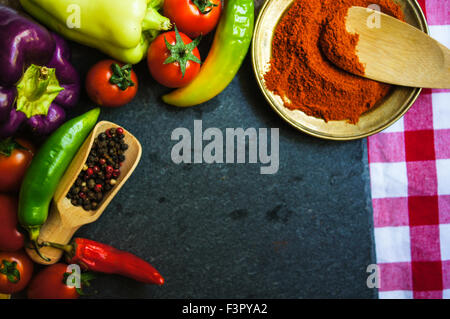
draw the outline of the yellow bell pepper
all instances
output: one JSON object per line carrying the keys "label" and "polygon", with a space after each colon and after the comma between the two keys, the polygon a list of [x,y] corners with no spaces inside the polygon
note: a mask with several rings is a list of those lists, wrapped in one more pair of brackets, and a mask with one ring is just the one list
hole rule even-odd
{"label": "yellow bell pepper", "polygon": [[44,0],[20,0],[21,4],[26,11],[42,23],[58,33],[71,40],[100,50],[117,60],[127,63],[136,64],[145,57],[150,43],[161,30],[169,30],[171,26],[170,20],[160,15],[158,11],[163,4],[163,0]]}

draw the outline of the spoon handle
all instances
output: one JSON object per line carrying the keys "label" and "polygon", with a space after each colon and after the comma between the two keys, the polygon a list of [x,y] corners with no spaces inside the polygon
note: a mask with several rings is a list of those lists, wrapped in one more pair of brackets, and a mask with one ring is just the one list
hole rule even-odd
{"label": "spoon handle", "polygon": [[[359,40],[356,51],[360,61],[365,67],[365,77],[382,82],[399,85],[413,87],[435,88],[439,89],[450,88],[450,50],[437,41],[418,29],[402,21],[382,13],[360,7],[351,7],[348,12],[346,22],[347,31],[359,34]],[[369,23],[373,17],[379,23],[375,24]]]}

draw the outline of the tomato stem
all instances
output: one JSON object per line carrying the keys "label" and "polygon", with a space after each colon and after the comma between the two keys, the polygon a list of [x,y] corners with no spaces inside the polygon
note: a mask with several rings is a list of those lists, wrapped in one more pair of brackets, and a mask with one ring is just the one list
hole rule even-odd
{"label": "tomato stem", "polygon": [[110,79],[109,82],[116,85],[123,91],[125,91],[128,87],[132,87],[136,85],[135,84],[131,79],[132,66],[131,64],[127,64],[121,67],[116,63],[111,64],[111,69],[113,73],[113,74]]}
{"label": "tomato stem", "polygon": [[9,282],[16,284],[20,281],[20,273],[18,269],[17,268],[17,262],[14,261],[12,262],[6,260],[2,260],[2,264],[0,268],[0,274],[2,274],[6,276]]}
{"label": "tomato stem", "polygon": [[14,140],[14,139],[10,137],[3,140],[0,140],[0,155],[6,156],[7,157],[11,156],[12,152],[16,149],[20,149],[29,151],[30,150],[26,148],[21,145]]}
{"label": "tomato stem", "polygon": [[176,41],[174,45],[170,44],[167,40],[165,36],[164,37],[167,49],[169,50],[171,55],[164,61],[164,64],[178,63],[181,69],[182,77],[184,77],[186,70],[188,60],[189,61],[193,61],[197,63],[202,64],[199,58],[193,54],[193,50],[197,47],[201,40],[201,35],[188,44],[184,43],[175,24],[174,27],[176,37]]}
{"label": "tomato stem", "polygon": [[213,3],[209,0],[193,0],[193,2],[202,14],[206,14],[210,12],[215,8],[213,7],[218,7],[218,5]]}

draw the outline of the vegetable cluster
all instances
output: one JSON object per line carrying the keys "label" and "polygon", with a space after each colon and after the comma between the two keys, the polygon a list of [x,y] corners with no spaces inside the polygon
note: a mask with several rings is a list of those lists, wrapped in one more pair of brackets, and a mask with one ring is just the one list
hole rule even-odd
{"label": "vegetable cluster", "polygon": [[[80,77],[72,64],[69,46],[61,36],[102,51],[113,58],[97,62],[86,75],[85,88],[88,96],[96,104],[106,107],[118,107],[131,102],[136,95],[139,83],[132,66],[145,58],[151,75],[158,83],[176,90],[162,97],[164,102],[181,107],[197,105],[213,98],[225,89],[234,77],[247,53],[253,32],[254,16],[254,0],[229,0],[223,5],[221,0],[57,0],[20,0],[22,7],[37,20],[50,28],[52,32],[10,8],[0,5],[0,143],[0,193],[0,219],[0,294],[13,294],[28,287],[28,298],[78,298],[83,292],[69,285],[67,279],[72,274],[62,262],[45,268],[33,278],[33,263],[23,249],[32,245],[39,256],[48,261],[40,252],[42,245],[62,249],[66,254],[66,262],[78,264],[85,270],[126,276],[141,282],[162,285],[165,280],[153,266],[134,255],[88,239],[76,238],[71,244],[39,242],[39,230],[47,220],[50,204],[61,179],[76,153],[96,124],[101,110],[97,107],[66,122],[67,111],[76,106],[80,95]],[[215,30],[214,41],[203,64],[198,48],[201,38]],[[36,151],[35,144],[19,137],[23,128],[28,128],[29,137],[40,136],[43,142]],[[87,287],[93,275],[84,272],[81,281]],[[70,8],[74,8],[72,20],[67,17]],[[103,186],[98,183],[96,191]]]}

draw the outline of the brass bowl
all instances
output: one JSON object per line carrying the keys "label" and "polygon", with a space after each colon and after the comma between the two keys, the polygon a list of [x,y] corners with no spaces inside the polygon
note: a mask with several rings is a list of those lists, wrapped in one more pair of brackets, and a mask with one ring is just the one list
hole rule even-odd
{"label": "brass bowl", "polygon": [[[326,122],[322,119],[316,118],[297,110],[290,110],[284,106],[282,99],[267,89],[264,83],[264,73],[268,71],[272,50],[272,42],[274,31],[280,20],[295,0],[268,0],[261,9],[255,27],[252,45],[252,63],[258,84],[270,105],[283,119],[296,128],[315,137],[331,140],[351,140],[360,139],[378,133],[398,121],[411,107],[421,92],[421,88],[394,87],[388,95],[374,108],[362,116],[357,124],[351,124],[346,121],[332,121]],[[429,34],[428,26],[424,14],[416,0],[393,0],[403,8],[406,22]]]}

